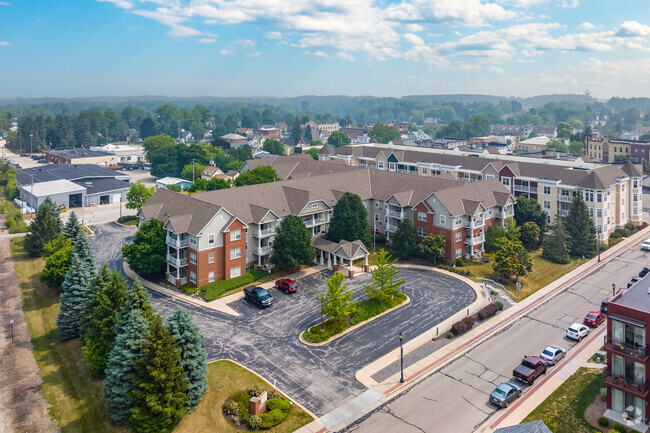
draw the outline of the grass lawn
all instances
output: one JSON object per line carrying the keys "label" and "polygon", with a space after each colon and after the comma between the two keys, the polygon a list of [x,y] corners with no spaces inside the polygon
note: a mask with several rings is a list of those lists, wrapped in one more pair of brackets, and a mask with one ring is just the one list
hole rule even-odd
{"label": "grass lawn", "polygon": [[[174,433],[242,432],[233,427],[227,422],[222,413],[222,406],[227,399],[237,391],[244,390],[255,383],[265,390],[269,391],[273,388],[261,378],[248,370],[230,361],[222,360],[209,363],[208,382],[208,389],[201,402],[193,413],[186,416],[176,428]],[[314,419],[294,403],[287,418],[279,425],[266,431],[273,433],[287,433],[292,432],[309,423]]]}
{"label": "grass lawn", "polygon": [[39,275],[44,265],[44,259],[31,259],[24,250],[24,238],[14,238],[11,242],[11,253],[16,262],[16,272],[20,281],[27,325],[32,336],[33,350],[39,369],[39,373],[44,382],[43,388],[46,399],[51,406],[50,413],[57,421],[62,432],[91,432],[95,433],[110,432],[126,432],[126,429],[113,426],[105,412],[103,399],[101,395],[102,381],[91,377],[86,366],[81,357],[80,341],[77,339],[63,343],[59,341],[56,323],[59,307],[59,295],[39,281]]}
{"label": "grass lawn", "polygon": [[603,376],[601,371],[582,367],[580,368],[524,419],[521,423],[537,420],[544,420],[555,425],[558,429],[552,430],[556,433],[593,433],[596,429],[586,421],[584,415],[587,408],[599,394],[600,390],[603,385]]}
{"label": "grass lawn", "polygon": [[[553,263],[541,257],[541,250],[529,253],[533,260],[533,271],[528,275],[519,279],[522,284],[519,300],[522,300],[569,272],[588,261],[587,259],[576,259],[565,265]],[[463,268],[470,271],[473,277],[491,279],[495,281],[499,281],[499,275],[492,270],[493,262],[479,265],[470,265]],[[504,285],[511,295],[516,299],[516,288],[513,280],[509,283]]]}

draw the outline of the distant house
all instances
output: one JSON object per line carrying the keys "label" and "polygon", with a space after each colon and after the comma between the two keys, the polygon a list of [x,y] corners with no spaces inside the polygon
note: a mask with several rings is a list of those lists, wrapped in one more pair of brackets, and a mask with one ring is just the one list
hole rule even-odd
{"label": "distant house", "polygon": [[280,131],[278,128],[272,127],[262,127],[257,130],[257,132],[260,137],[262,141],[267,138],[270,138],[279,140],[280,138]]}
{"label": "distant house", "polygon": [[550,125],[546,126],[536,126],[532,128],[531,134],[533,134],[536,136],[541,136],[543,135],[551,138],[552,139],[557,137],[557,130],[556,126]]}
{"label": "distant house", "polygon": [[205,142],[209,142],[213,141],[213,134],[212,130],[205,131],[203,139],[201,141]]}
{"label": "distant house", "polygon": [[276,123],[275,127],[281,131],[285,131],[288,130],[288,124],[285,122],[281,121]]}
{"label": "distant house", "polygon": [[184,143],[193,140],[193,137],[190,131],[187,131],[183,129],[181,129],[180,134],[180,141]]}
{"label": "distant house", "polygon": [[172,177],[163,177],[165,178],[157,179],[155,187],[157,189],[169,189],[169,186],[174,185],[180,186],[182,188],[186,188],[191,186],[192,182],[183,179]]}
{"label": "distant house", "polygon": [[236,134],[243,135],[247,137],[251,137],[254,135],[254,131],[250,128],[242,127],[240,127],[235,130],[235,132]]}
{"label": "distant house", "polygon": [[526,152],[530,153],[539,152],[546,150],[546,146],[550,139],[549,137],[545,136],[538,136],[520,142],[516,144],[515,149],[518,151]]}
{"label": "distant house", "polygon": [[231,144],[236,143],[244,143],[248,142],[248,138],[239,134],[229,133],[230,134],[223,135],[221,138],[227,142]]}
{"label": "distant house", "polygon": [[201,178],[209,181],[210,180],[214,178],[224,179],[226,178],[226,174],[219,168],[214,166],[206,166],[203,170],[201,174]]}
{"label": "distant house", "polygon": [[232,180],[236,179],[239,175],[240,174],[238,171],[234,170],[229,170],[225,175],[227,180]]}
{"label": "distant house", "polygon": [[256,159],[269,158],[273,158],[278,156],[266,151],[261,150],[254,153],[254,158]]}

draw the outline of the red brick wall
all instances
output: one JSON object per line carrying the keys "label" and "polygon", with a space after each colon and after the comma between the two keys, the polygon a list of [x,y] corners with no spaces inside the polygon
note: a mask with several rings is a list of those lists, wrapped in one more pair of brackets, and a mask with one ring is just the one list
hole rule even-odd
{"label": "red brick wall", "polygon": [[[215,281],[223,279],[224,273],[223,263],[224,247],[221,246],[210,249],[203,250],[198,253],[197,262],[197,285],[202,286],[209,283],[209,272],[215,272]],[[215,253],[215,261],[211,265],[209,262],[209,257],[210,253]],[[189,264],[188,266],[188,273],[189,271]],[[189,280],[189,273],[188,275],[188,282]]]}
{"label": "red brick wall", "polygon": [[[224,275],[220,279],[230,279],[230,269],[234,267],[240,266],[242,276],[245,272],[246,268],[246,231],[241,221],[236,220],[230,225],[229,230],[232,231],[241,230],[241,238],[237,241],[230,241],[230,232],[223,233],[224,245],[223,269]],[[241,248],[241,256],[240,259],[230,260],[230,249]]]}
{"label": "red brick wall", "polygon": [[[434,218],[434,215],[428,213],[428,210],[424,204],[420,203],[416,207],[414,211],[414,220],[413,222],[417,232],[418,228],[425,228],[427,235],[432,233],[436,234],[434,228],[433,222]],[[420,221],[418,218],[418,212],[423,212],[427,214],[427,221]],[[423,237],[418,237],[418,242],[422,243]]]}

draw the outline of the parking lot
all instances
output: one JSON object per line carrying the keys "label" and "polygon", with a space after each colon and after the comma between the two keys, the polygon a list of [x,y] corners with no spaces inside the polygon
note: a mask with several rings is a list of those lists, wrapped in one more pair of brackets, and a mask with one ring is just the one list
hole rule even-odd
{"label": "parking lot", "polygon": [[[263,310],[243,299],[230,305],[242,315],[237,318],[191,305],[157,293],[152,293],[152,303],[158,312],[166,318],[179,304],[190,311],[205,337],[204,342],[210,360],[226,358],[234,360],[257,372],[270,381],[277,380],[277,385],[317,415],[325,414],[366,389],[353,378],[356,371],[399,346],[398,334],[403,331],[406,341],[429,329],[435,324],[473,302],[476,297],[474,289],[452,277],[428,271],[406,269],[398,276],[406,281],[404,291],[411,299],[410,303],[323,346],[316,347],[303,344],[297,339],[300,332],[319,321],[317,291],[325,289],[326,272],[315,274],[299,280],[299,292],[288,295],[271,289],[276,302],[272,307]],[[121,266],[119,247],[125,237],[134,231],[112,224],[95,225],[96,235],[93,239],[99,264],[108,261],[112,266]],[[363,299],[363,286],[369,279],[367,274],[345,281],[354,293],[354,299]]]}

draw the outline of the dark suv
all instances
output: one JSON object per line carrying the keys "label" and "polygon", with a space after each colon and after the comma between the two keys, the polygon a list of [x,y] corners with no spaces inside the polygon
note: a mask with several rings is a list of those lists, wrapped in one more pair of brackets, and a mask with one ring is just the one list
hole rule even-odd
{"label": "dark suv", "polygon": [[262,308],[267,307],[273,304],[273,297],[264,289],[260,287],[256,286],[249,286],[244,289],[245,299],[257,304]]}

